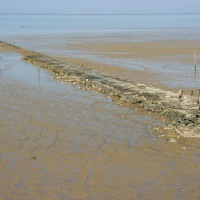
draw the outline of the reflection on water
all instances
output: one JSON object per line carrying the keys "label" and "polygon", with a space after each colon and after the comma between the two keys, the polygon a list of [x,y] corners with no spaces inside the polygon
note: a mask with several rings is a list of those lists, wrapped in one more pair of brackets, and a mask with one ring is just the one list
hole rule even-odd
{"label": "reflection on water", "polygon": [[151,128],[162,123],[149,116],[145,116],[132,109],[116,105],[110,100],[101,95],[91,91],[90,92],[82,91],[75,87],[56,82],[50,74],[20,60],[20,56],[16,54],[1,53],[0,96],[0,176],[1,183],[0,190],[0,198],[5,199],[78,199],[151,199],[199,199],[200,180],[199,173],[200,153],[198,149],[183,150],[183,145],[167,143],[156,137]]}
{"label": "reflection on water", "polygon": [[[32,46],[35,45],[35,51],[42,52],[42,53],[60,57],[65,57],[77,59],[84,59],[93,62],[91,65],[101,64],[107,66],[121,67],[122,71],[131,70],[134,77],[135,69],[148,75],[145,79],[152,84],[157,83],[167,86],[169,88],[175,88],[198,89],[200,82],[199,66],[197,65],[196,79],[194,81],[193,51],[195,48],[197,51],[197,61],[199,64],[199,38],[198,40],[199,30],[194,30],[185,30],[185,33],[181,30],[139,30],[131,32],[118,33],[112,33],[106,32],[101,35],[99,32],[73,33],[68,33],[64,34],[35,36],[36,35],[18,37],[14,36],[9,36],[10,44],[14,41],[23,48],[32,50]],[[140,78],[136,76],[133,80],[140,81]],[[141,38],[137,42],[136,38]],[[155,76],[151,76],[152,72]]]}

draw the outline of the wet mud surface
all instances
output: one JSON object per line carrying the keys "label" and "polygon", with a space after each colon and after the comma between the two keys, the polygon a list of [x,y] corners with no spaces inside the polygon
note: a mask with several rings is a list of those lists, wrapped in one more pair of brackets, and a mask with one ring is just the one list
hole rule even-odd
{"label": "wet mud surface", "polygon": [[125,106],[115,105],[112,100],[92,91],[83,91],[76,87],[56,82],[50,74],[29,64],[22,61],[20,55],[1,51],[0,58],[1,65],[0,82],[0,176],[1,183],[0,190],[0,199],[50,199],[54,200],[59,199],[151,199],[199,199],[200,175],[200,152],[199,145],[192,139],[168,142],[152,130],[159,125],[164,125],[161,121]]}

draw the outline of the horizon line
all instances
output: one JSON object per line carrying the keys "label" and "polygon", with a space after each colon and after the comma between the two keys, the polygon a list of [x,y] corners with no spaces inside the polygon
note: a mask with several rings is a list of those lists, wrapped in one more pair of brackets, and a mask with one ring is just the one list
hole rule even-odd
{"label": "horizon line", "polygon": [[184,15],[188,14],[186,15],[196,14],[200,14],[200,13],[190,12],[173,13],[167,13],[169,12],[163,13],[56,13],[46,12],[42,13],[32,12],[28,13],[22,12],[0,12],[0,14],[15,15]]}

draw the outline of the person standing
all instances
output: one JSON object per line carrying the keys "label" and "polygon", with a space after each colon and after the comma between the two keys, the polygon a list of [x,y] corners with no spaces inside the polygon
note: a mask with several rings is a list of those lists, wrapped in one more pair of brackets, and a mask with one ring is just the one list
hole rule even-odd
{"label": "person standing", "polygon": [[179,97],[179,102],[183,101],[183,91],[181,90],[180,89],[178,93]]}

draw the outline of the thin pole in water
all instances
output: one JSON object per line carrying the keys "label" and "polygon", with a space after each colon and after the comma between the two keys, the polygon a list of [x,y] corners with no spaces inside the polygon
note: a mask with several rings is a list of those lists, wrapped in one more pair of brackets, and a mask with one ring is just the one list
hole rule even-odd
{"label": "thin pole in water", "polygon": [[194,49],[194,58],[195,70],[196,72],[196,53]]}
{"label": "thin pole in water", "polygon": [[33,53],[34,51],[34,45],[33,47]]}

